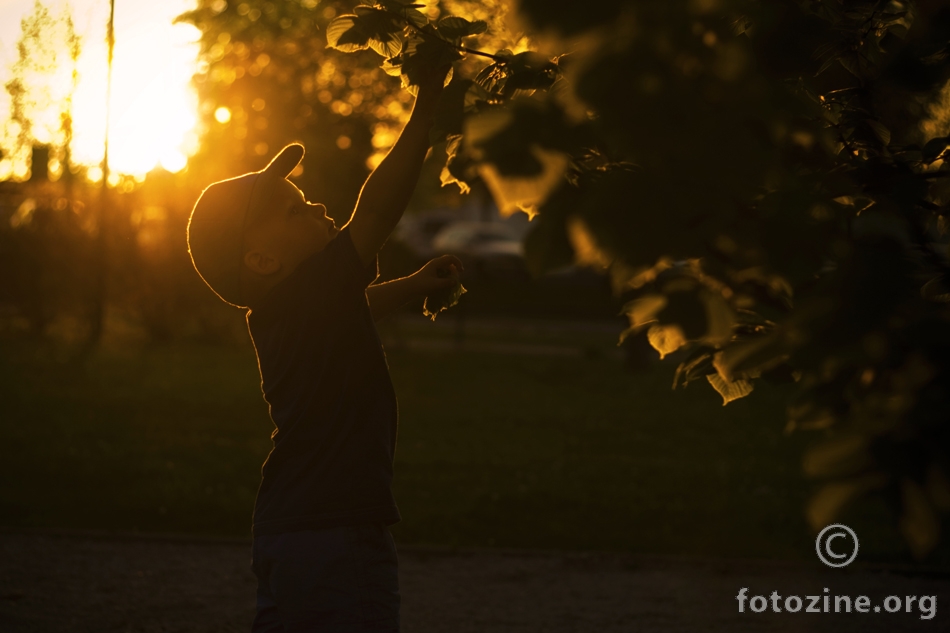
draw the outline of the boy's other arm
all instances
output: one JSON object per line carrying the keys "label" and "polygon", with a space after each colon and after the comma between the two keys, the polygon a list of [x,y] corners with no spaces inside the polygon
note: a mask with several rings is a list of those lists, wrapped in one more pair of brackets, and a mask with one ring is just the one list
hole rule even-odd
{"label": "boy's other arm", "polygon": [[463,268],[460,259],[451,255],[443,255],[432,260],[415,273],[406,277],[367,287],[366,294],[372,316],[376,323],[395,312],[411,301],[423,299],[432,293],[448,288],[456,283]]}
{"label": "boy's other arm", "polygon": [[444,72],[435,74],[431,80],[420,87],[410,118],[395,145],[364,183],[353,216],[348,224],[353,244],[364,266],[369,266],[403,214],[416,185],[429,145],[429,132],[433,122],[437,104],[442,91]]}
{"label": "boy's other arm", "polygon": [[373,320],[378,322],[398,310],[411,301],[422,298],[423,294],[411,277],[407,277],[367,287],[366,294]]}

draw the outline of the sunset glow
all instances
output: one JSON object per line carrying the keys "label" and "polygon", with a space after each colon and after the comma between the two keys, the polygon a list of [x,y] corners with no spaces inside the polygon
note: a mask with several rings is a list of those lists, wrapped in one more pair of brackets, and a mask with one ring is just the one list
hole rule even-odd
{"label": "sunset glow", "polygon": [[[110,143],[110,169],[115,173],[140,177],[159,165],[174,173],[185,167],[188,157],[198,149],[197,98],[189,83],[195,71],[199,32],[190,25],[172,25],[174,17],[191,8],[193,3],[188,0],[153,2],[138,0],[117,0],[115,12],[115,44],[111,106]],[[82,52],[78,61],[79,81],[74,100],[74,136],[72,150],[74,162],[89,167],[99,167],[103,154],[106,113],[107,57],[105,41],[109,7],[108,0],[73,0],[69,5],[77,34],[81,37]],[[16,44],[20,36],[20,20],[33,12],[33,0],[0,0],[0,77],[6,84],[17,56]],[[10,123],[10,98],[4,90],[0,96],[0,145],[7,150],[15,133]],[[0,161],[0,179],[25,177],[29,166],[7,159]],[[62,0],[44,2],[53,16],[59,15],[67,3]],[[48,132],[38,127],[34,132],[38,142],[49,142]],[[92,179],[101,178],[101,169],[89,169],[88,176]],[[56,74],[55,82],[68,81],[68,74]]]}

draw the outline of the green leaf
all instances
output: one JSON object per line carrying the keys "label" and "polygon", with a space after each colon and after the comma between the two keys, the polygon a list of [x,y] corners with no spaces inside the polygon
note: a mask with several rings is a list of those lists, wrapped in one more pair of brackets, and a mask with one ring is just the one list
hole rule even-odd
{"label": "green leaf", "polygon": [[776,334],[754,335],[750,338],[732,343],[716,354],[714,365],[721,376],[728,380],[735,376],[750,373],[758,374],[773,368],[785,361],[789,355],[789,348],[784,338]]}
{"label": "green leaf", "polygon": [[482,86],[477,83],[472,82],[468,90],[465,95],[463,106],[463,111],[467,113],[477,110],[479,106],[485,103],[490,99],[490,95]]}
{"label": "green leaf", "polygon": [[330,23],[327,30],[328,46],[349,52],[354,51],[341,48],[340,44],[350,44],[361,47],[352,50],[360,50],[370,48],[385,58],[389,58],[397,55],[402,51],[404,26],[394,14],[369,6],[358,6],[354,9],[355,16],[341,16]]}
{"label": "green leaf", "polygon": [[481,20],[470,21],[460,17],[451,16],[447,16],[440,19],[437,25],[438,32],[444,37],[451,40],[460,39],[464,37],[485,32],[487,29],[487,23]]}
{"label": "green leaf", "polygon": [[489,189],[501,213],[507,215],[522,209],[531,217],[552,192],[562,183],[570,162],[569,157],[560,151],[548,149],[536,144],[527,147],[532,160],[536,161],[540,168],[537,173],[524,175],[514,174],[510,171],[503,172],[497,159],[478,163],[478,172]]}
{"label": "green leaf", "polygon": [[709,324],[699,292],[694,288],[672,291],[668,288],[664,288],[667,301],[658,316],[659,322],[663,324],[675,324],[679,326],[687,340],[697,340],[703,337],[708,332]]}
{"label": "green leaf", "polygon": [[[429,24],[427,16],[415,9],[411,9],[404,11],[404,16],[414,27],[421,28]],[[421,5],[412,5],[416,7]]]}
{"label": "green leaf", "polygon": [[927,556],[938,543],[940,535],[940,524],[931,504],[926,495],[919,485],[906,476],[901,483],[901,495],[903,503],[903,511],[899,521],[899,527],[915,558],[919,560]]}
{"label": "green leaf", "polygon": [[950,482],[943,468],[938,463],[932,463],[928,469],[926,481],[926,486],[927,494],[935,508],[943,512],[950,511]]}
{"label": "green leaf", "polygon": [[487,65],[480,71],[476,74],[475,82],[483,87],[487,92],[495,92],[495,86],[500,79],[506,76],[504,63],[493,62]]}
{"label": "green leaf", "polygon": [[872,463],[869,451],[868,438],[863,435],[856,434],[852,435],[844,435],[827,440],[810,448],[803,456],[803,472],[810,477],[838,477],[856,474],[864,470]]}
{"label": "green leaf", "polygon": [[788,408],[788,422],[786,428],[790,431],[797,429],[808,430],[817,430],[829,428],[835,424],[836,418],[834,414],[830,409],[815,401],[804,400],[804,401],[790,404]]}
{"label": "green leaf", "polygon": [[327,47],[336,49],[345,52],[354,52],[369,48],[369,41],[372,36],[364,27],[360,19],[355,15],[342,15],[331,21],[327,27],[326,33],[327,39]]}
{"label": "green leaf", "polygon": [[753,391],[753,385],[750,381],[744,380],[725,381],[716,373],[706,375],[707,380],[711,385],[723,398],[723,407],[730,402],[748,395]]}
{"label": "green leaf", "polygon": [[534,277],[539,277],[545,273],[569,266],[574,262],[575,254],[567,232],[566,220],[568,215],[574,211],[577,189],[565,182],[540,208],[539,215],[532,220],[524,240],[524,254],[528,269]]}
{"label": "green leaf", "polygon": [[886,146],[890,143],[891,133],[889,129],[881,123],[871,119],[867,119],[866,122],[880,141]]}
{"label": "green leaf", "polygon": [[677,368],[674,377],[672,389],[676,389],[679,385],[685,387],[692,381],[702,376],[706,376],[714,371],[712,363],[713,353],[707,348],[701,348],[692,352],[689,358],[681,363]]}
{"label": "green leaf", "polygon": [[464,195],[470,193],[471,189],[469,184],[455,175],[447,164],[442,169],[440,173],[440,182],[442,187],[455,184],[459,187],[460,193]]}
{"label": "green leaf", "polygon": [[732,335],[736,319],[731,307],[721,294],[707,291],[700,294],[705,307],[706,323],[706,331],[703,337],[705,343],[716,346],[726,342]]}
{"label": "green leaf", "polygon": [[647,337],[650,344],[660,353],[660,359],[676,351],[686,344],[686,339],[681,329],[678,325],[661,325],[657,324],[650,327],[647,333]]}
{"label": "green leaf", "polygon": [[443,187],[454,183],[458,186],[462,194],[466,194],[470,192],[470,187],[466,180],[468,171],[472,164],[470,159],[461,153],[463,136],[459,134],[448,136],[445,150],[447,155],[446,165],[443,168],[440,174],[440,180]]}
{"label": "green leaf", "polygon": [[500,175],[507,177],[540,177],[545,171],[545,165],[532,150],[532,146],[537,144],[531,137],[534,131],[528,113],[517,115],[507,108],[493,107],[466,118],[464,126],[466,145],[471,151],[473,157],[481,163],[491,163],[498,171]]}
{"label": "green leaf", "polygon": [[932,163],[940,157],[950,144],[950,137],[938,137],[930,140],[923,146],[922,153],[924,162],[928,163]]}
{"label": "green leaf", "polygon": [[455,158],[462,146],[463,134],[451,134],[447,136],[446,142],[447,140],[446,146],[447,162],[451,162]]}
{"label": "green leaf", "polygon": [[552,85],[557,78],[559,70],[556,64],[544,56],[532,51],[527,51],[513,56],[507,63],[507,77],[503,90],[506,95],[511,95],[516,90],[525,90],[546,89]]}
{"label": "green leaf", "polygon": [[388,59],[399,54],[402,48],[403,40],[399,34],[388,34],[380,38],[371,38],[369,41],[369,47],[383,57]]}
{"label": "green leaf", "polygon": [[657,316],[660,312],[667,304],[667,297],[660,294],[649,294],[630,301],[625,304],[622,311],[628,316],[630,325],[620,336],[620,342],[622,343],[628,335],[633,334],[639,331],[646,325],[657,321]]}
{"label": "green leaf", "polygon": [[399,77],[401,76],[403,72],[402,65],[403,59],[401,55],[397,55],[386,60],[380,66],[383,71],[390,76]]}
{"label": "green leaf", "polygon": [[809,524],[816,532],[837,520],[845,506],[858,496],[882,485],[882,478],[876,474],[840,482],[830,483],[823,486],[818,491],[807,503],[806,513]]}
{"label": "green leaf", "polygon": [[944,279],[943,275],[938,275],[925,283],[921,288],[921,296],[925,299],[932,301],[943,303],[950,303],[950,289]]}
{"label": "green leaf", "polygon": [[504,58],[504,61],[495,62],[484,67],[475,77],[475,81],[486,89],[489,93],[510,96],[514,94],[516,90],[525,90],[546,89],[553,85],[559,74],[559,69],[557,64],[540,54],[529,51],[515,55],[507,50],[501,50],[497,55]]}
{"label": "green leaf", "polygon": [[407,21],[418,28],[420,28],[428,24],[428,18],[417,9],[423,8],[427,5],[415,3],[404,3],[397,0],[377,0],[377,4],[381,6],[387,11]]}
{"label": "green leaf", "polygon": [[425,4],[406,2],[399,0],[375,0],[375,4],[382,6],[385,10],[396,13],[400,13],[405,10],[412,9],[424,8]]}
{"label": "green leaf", "polygon": [[360,6],[354,10],[365,30],[369,32],[374,36],[387,33],[392,33],[402,31],[405,27],[398,17],[389,12],[372,7]]}

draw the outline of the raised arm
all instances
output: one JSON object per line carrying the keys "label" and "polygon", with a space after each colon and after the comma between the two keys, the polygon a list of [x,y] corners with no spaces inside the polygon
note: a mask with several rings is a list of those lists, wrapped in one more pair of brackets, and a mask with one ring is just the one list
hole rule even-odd
{"label": "raised arm", "polygon": [[348,224],[353,244],[364,265],[368,266],[399,221],[414,191],[429,145],[429,134],[442,88],[445,72],[434,74],[431,80],[420,86],[410,118],[393,148],[366,180],[362,189],[353,215]]}

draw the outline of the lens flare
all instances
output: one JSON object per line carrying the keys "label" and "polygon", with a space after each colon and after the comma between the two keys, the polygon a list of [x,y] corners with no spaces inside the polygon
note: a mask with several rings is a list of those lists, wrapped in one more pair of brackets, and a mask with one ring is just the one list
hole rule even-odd
{"label": "lens flare", "polygon": [[[151,2],[144,0],[125,0],[115,5],[115,37],[109,141],[110,172],[139,177],[159,166],[173,172],[186,168],[188,154],[194,153],[197,128],[197,97],[190,83],[196,68],[199,32],[193,26],[173,23],[175,16],[193,8],[193,2],[186,0]],[[73,100],[73,140],[71,145],[73,162],[93,168],[87,172],[91,180],[102,179],[98,167],[103,157],[106,114],[107,54],[105,39],[109,3],[102,0],[70,0],[68,6],[83,48],[77,63],[79,80]],[[18,55],[16,45],[20,38],[20,19],[33,13],[33,0],[15,0],[5,4],[0,22],[0,60],[8,61],[0,67],[0,78],[4,83],[10,79],[10,64]],[[60,15],[67,5],[66,0],[53,0],[45,3],[52,15]],[[0,95],[0,120],[9,119],[10,105],[6,92]],[[0,168],[0,175],[16,176],[24,171],[18,164]],[[5,149],[11,147],[12,135],[9,129],[0,142]],[[59,111],[36,113],[37,118],[59,118]],[[46,90],[46,86],[36,85],[36,91]],[[229,112],[216,117],[231,117]]]}

